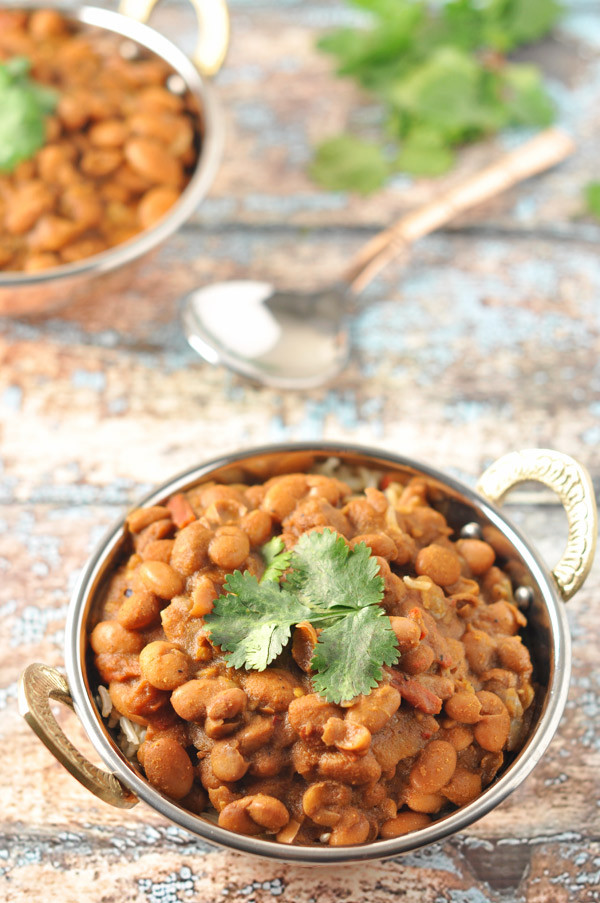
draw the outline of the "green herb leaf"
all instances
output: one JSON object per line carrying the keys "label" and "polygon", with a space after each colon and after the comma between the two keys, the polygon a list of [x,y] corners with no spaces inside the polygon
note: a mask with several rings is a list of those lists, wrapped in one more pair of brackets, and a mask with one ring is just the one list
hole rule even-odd
{"label": "green herb leaf", "polygon": [[535,125],[543,127],[549,125],[554,117],[554,107],[544,88],[540,72],[535,66],[523,64],[506,66],[503,72],[502,89],[504,98],[511,123],[518,125]]}
{"label": "green herb leaf", "polygon": [[416,175],[427,176],[436,176],[442,174],[452,167],[455,156],[452,150],[448,146],[442,134],[429,127],[424,126],[413,129],[403,142],[400,153],[397,159],[397,168]]}
{"label": "green herb leaf", "polygon": [[382,135],[379,146],[345,134],[318,146],[310,174],[319,184],[335,190],[348,189],[367,193],[380,187],[396,168],[417,175],[436,175],[446,170],[454,161],[454,148],[510,125],[544,126],[553,120],[553,108],[543,84],[541,73],[535,66],[508,63],[503,55],[544,36],[556,22],[563,9],[556,0],[447,0],[443,3],[433,3],[428,0],[349,0],[368,15],[366,27],[337,29],[319,40],[319,47],[336,58],[338,74],[352,77],[381,104]]}
{"label": "green herb leaf", "polygon": [[394,665],[398,658],[395,635],[383,609],[378,606],[368,605],[348,612],[334,624],[323,629],[316,645],[311,665],[316,672],[313,679],[314,689],[331,702],[338,703],[352,699],[361,694],[368,694],[383,677],[382,665]]}
{"label": "green herb leaf", "polygon": [[585,189],[585,198],[588,212],[600,219],[600,182],[590,182]]}
{"label": "green herb leaf", "polygon": [[386,161],[380,148],[350,135],[340,135],[324,142],[318,147],[315,158],[310,170],[311,177],[317,182],[333,190],[346,190],[366,194],[382,186],[390,171],[389,165]]}
{"label": "green herb leaf", "polygon": [[[339,702],[370,691],[382,677],[382,666],[397,662],[396,639],[384,610],[380,605],[384,588],[378,563],[364,542],[350,549],[341,537],[330,530],[303,534],[291,554],[285,551],[280,537],[270,541],[262,549],[270,576],[260,582],[247,572],[229,575],[225,584],[226,594],[216,600],[213,611],[204,618],[212,642],[229,652],[228,661],[233,667],[263,670],[277,657],[290,639],[292,626],[306,620],[319,626],[321,632],[312,661],[315,689],[328,700]],[[277,582],[284,571],[286,575],[282,586]]]}
{"label": "green herb leaf", "polygon": [[293,569],[286,581],[286,588],[296,591],[301,600],[319,610],[327,610],[337,605],[356,609],[371,605],[377,605],[383,597],[384,582],[379,573],[379,564],[365,543],[360,543],[351,550],[342,537],[327,529],[320,533],[312,532],[303,534],[293,550],[291,564]]}
{"label": "green herb leaf", "polygon": [[268,542],[262,546],[261,553],[265,561],[266,567],[260,581],[261,583],[274,581],[278,583],[284,571],[289,567],[292,552],[285,550],[285,546],[280,536],[275,536]]}
{"label": "green herb leaf", "polygon": [[228,659],[232,667],[263,670],[280,654],[284,646],[290,640],[292,626],[308,617],[310,613],[292,594],[283,590],[274,582],[259,583],[255,576],[237,571],[228,576],[224,588],[228,595],[221,596],[215,601],[213,611],[204,618],[212,642],[231,654]]}
{"label": "green herb leaf", "polygon": [[21,161],[29,159],[43,146],[45,139],[45,116],[55,108],[57,101],[57,93],[29,79],[28,75],[30,66],[28,60],[22,57],[15,57],[4,64],[0,64],[0,133],[3,137],[0,143],[0,171],[11,172]]}

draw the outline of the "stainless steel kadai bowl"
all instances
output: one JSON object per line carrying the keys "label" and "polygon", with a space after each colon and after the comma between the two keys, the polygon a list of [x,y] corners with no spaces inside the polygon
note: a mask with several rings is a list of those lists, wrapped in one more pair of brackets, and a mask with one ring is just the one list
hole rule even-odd
{"label": "stainless steel kadai bowl", "polygon": [[[71,602],[66,629],[66,666],[68,682],[59,672],[41,664],[30,665],[23,674],[19,690],[20,712],[57,759],[85,786],[103,800],[117,807],[131,807],[141,800],[178,825],[209,842],[248,853],[296,863],[326,864],[387,858],[422,847],[466,827],[496,806],[526,778],[544,753],[558,725],[566,701],[570,672],[570,643],[564,604],[583,584],[592,562],[597,530],[596,510],[592,486],[586,471],[572,459],[557,452],[533,449],[508,454],[490,467],[482,476],[475,491],[419,462],[371,449],[331,443],[263,447],[213,460],[176,477],[139,502],[139,506],[161,504],[171,495],[206,481],[233,482],[262,480],[273,474],[304,469],[308,457],[317,464],[333,456],[345,464],[394,473],[402,479],[417,475],[424,477],[435,492],[434,506],[442,512],[455,533],[473,536],[480,532],[495,548],[505,570],[512,576],[516,599],[527,608],[529,645],[540,690],[529,738],[514,759],[475,801],[418,831],[397,838],[338,848],[282,845],[268,839],[239,835],[221,828],[207,818],[196,816],[162,795],[146,781],[137,767],[124,756],[101,717],[96,699],[97,679],[87,650],[87,628],[109,574],[127,552],[123,518],[104,539],[85,568]],[[532,546],[495,506],[514,485],[531,479],[556,490],[568,515],[569,531],[565,553],[551,573],[544,565]],[[49,708],[51,699],[72,706],[108,770],[100,770],[85,760],[66,738]]]}
{"label": "stainless steel kadai bowl", "polygon": [[[142,232],[132,239],[103,252],[74,263],[59,266],[33,274],[18,272],[0,272],[0,315],[17,316],[44,313],[83,298],[101,302],[107,294],[122,290],[129,285],[146,255],[167,239],[190,217],[210,188],[217,172],[222,152],[224,135],[223,121],[209,77],[217,72],[225,56],[229,40],[228,18],[225,0],[190,0],[197,14],[199,32],[195,51],[190,59],[168,39],[145,24],[158,0],[122,0],[119,13],[87,5],[74,10],[71,6],[57,6],[58,10],[73,21],[122,36],[124,42],[133,42],[143,51],[161,58],[177,73],[198,107],[197,135],[201,137],[201,146],[197,163],[190,181],[173,207],[155,226]],[[37,8],[26,6],[28,13]]]}

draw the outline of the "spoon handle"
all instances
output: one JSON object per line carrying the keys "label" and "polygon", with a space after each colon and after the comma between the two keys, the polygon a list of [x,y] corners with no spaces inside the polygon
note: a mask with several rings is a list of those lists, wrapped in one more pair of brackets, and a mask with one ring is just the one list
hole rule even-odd
{"label": "spoon handle", "polygon": [[561,162],[575,150],[575,144],[568,135],[557,129],[550,129],[543,132],[517,149],[504,155],[496,162],[471,176],[441,196],[404,216],[394,225],[374,236],[355,256],[346,271],[344,278],[354,293],[360,293],[392,258],[416,240],[436,230],[453,219],[459,214],[494,197],[510,187]]}

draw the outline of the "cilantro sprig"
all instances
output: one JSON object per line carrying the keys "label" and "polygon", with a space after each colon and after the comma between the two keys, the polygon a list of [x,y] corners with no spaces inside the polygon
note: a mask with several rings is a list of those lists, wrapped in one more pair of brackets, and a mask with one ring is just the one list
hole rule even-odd
{"label": "cilantro sprig", "polygon": [[251,574],[237,571],[228,576],[224,588],[227,593],[216,600],[213,611],[205,617],[211,640],[229,654],[228,661],[233,667],[263,670],[279,655],[290,639],[293,626],[307,620],[320,631],[311,663],[314,689],[329,701],[338,703],[369,692],[383,676],[383,665],[393,665],[398,659],[396,639],[384,610],[380,605],[384,589],[377,562],[366,545],[360,542],[351,550],[341,537],[329,530],[303,534],[292,551],[285,551],[280,537],[275,538],[262,549],[267,567],[260,582]]}
{"label": "cilantro sprig", "polygon": [[350,134],[332,137],[318,146],[311,170],[312,177],[325,188],[368,193],[380,187],[392,173],[402,171],[417,175],[438,175],[453,166],[456,147],[495,132],[507,126],[546,126],[553,120],[553,107],[537,66],[507,59],[507,55],[521,46],[538,40],[550,31],[563,9],[557,0],[447,0],[443,3],[433,3],[429,0],[349,0],[368,15],[366,27],[337,29],[320,39],[319,47],[336,58],[338,75],[354,78],[360,86],[370,92],[383,108],[379,140],[365,142]]}
{"label": "cilantro sprig", "polygon": [[14,57],[0,66],[0,134],[3,138],[0,142],[0,172],[11,172],[21,161],[29,159],[43,146],[45,139],[45,117],[54,110],[57,102],[57,93],[29,78],[30,62],[24,57]]}

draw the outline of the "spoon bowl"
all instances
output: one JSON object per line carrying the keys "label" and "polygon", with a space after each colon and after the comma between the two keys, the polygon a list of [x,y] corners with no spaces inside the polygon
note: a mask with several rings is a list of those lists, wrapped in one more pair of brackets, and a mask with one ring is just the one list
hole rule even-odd
{"label": "spoon bowl", "polygon": [[314,388],[336,376],[347,365],[350,348],[345,314],[347,287],[340,285],[310,293],[278,290],[266,282],[240,280],[214,284],[190,292],[183,300],[182,319],[184,331],[191,347],[210,364],[222,364],[239,374],[273,388],[298,390]]}

